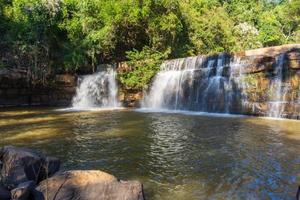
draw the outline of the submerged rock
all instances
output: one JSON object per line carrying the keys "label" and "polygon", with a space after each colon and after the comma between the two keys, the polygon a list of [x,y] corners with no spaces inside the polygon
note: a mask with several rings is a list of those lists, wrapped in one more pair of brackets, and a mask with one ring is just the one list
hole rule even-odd
{"label": "submerged rock", "polygon": [[1,173],[2,181],[7,188],[12,189],[16,187],[20,184],[31,180],[37,183],[46,178],[49,177],[59,170],[60,164],[59,160],[55,158],[48,157],[48,158],[41,154],[33,150],[25,148],[20,148],[12,146],[5,146],[0,152],[0,159],[2,163]]}
{"label": "submerged rock", "polygon": [[115,177],[107,173],[100,171],[79,171],[68,171],[60,173],[52,177],[41,182],[40,185],[36,188],[39,193],[35,194],[35,199],[41,200],[45,199],[52,200],[73,200],[77,199],[92,200],[98,199],[105,200],[143,200],[144,198],[142,184],[137,181],[120,181]]}

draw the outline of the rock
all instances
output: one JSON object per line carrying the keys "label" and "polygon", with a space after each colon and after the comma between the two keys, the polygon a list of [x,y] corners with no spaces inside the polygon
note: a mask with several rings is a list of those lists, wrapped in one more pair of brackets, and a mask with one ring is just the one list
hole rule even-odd
{"label": "rock", "polygon": [[39,186],[35,189],[40,193],[35,193],[35,199],[42,200],[42,199],[55,200],[73,200],[77,199],[92,200],[98,199],[105,200],[143,200],[144,198],[142,184],[136,181],[120,181],[115,177],[107,173],[100,171],[84,171],[77,170],[73,171],[62,172],[52,177],[41,182]]}
{"label": "rock", "polygon": [[[46,105],[50,106],[57,105],[65,106],[70,104],[72,102],[72,98],[76,92],[76,77],[72,75],[66,74],[62,74],[56,75],[50,78],[46,82],[46,84],[30,84],[28,80],[28,75],[26,70],[16,69],[8,68],[10,69],[0,69],[0,106],[40,105]],[[51,97],[56,96],[59,94],[58,100]]]}
{"label": "rock", "polygon": [[0,200],[10,200],[11,198],[11,194],[10,193],[5,187],[0,185]]}
{"label": "rock", "polygon": [[11,192],[11,199],[14,200],[27,200],[30,196],[35,187],[35,182],[33,181],[28,181],[23,183],[22,183],[17,186],[17,188],[13,189]]}
{"label": "rock", "polygon": [[36,183],[38,183],[42,180],[52,175],[59,170],[60,163],[58,159],[49,157],[47,158],[43,155],[37,152],[30,149],[24,148],[20,148],[12,146],[5,146],[2,150],[0,154],[0,159],[3,164],[1,171],[1,175],[3,183],[9,188],[12,189],[21,183],[32,180]]}
{"label": "rock", "polygon": [[288,66],[293,69],[300,69],[300,52],[296,51],[291,51],[293,52],[289,52],[287,55],[288,62]]}
{"label": "rock", "polygon": [[70,87],[74,86],[75,88],[76,84],[76,80],[75,76],[67,74],[58,74],[60,75],[56,75],[55,78],[55,82],[56,84],[64,87],[69,86],[69,87],[72,86]]}
{"label": "rock", "polygon": [[142,92],[138,90],[127,89],[126,91],[122,92],[119,93],[119,99],[122,103],[124,106],[129,107],[138,107],[139,105],[140,100],[143,98],[143,92]]}
{"label": "rock", "polygon": [[245,51],[244,54],[246,56],[259,56],[263,55],[272,56],[277,56],[278,54],[287,52],[291,50],[292,49],[298,49],[300,48],[300,44],[288,44],[286,45],[285,45],[269,47],[262,48],[250,50]]}
{"label": "rock", "polygon": [[243,57],[242,60],[244,66],[239,70],[236,72],[234,73],[240,73],[245,74],[256,73],[270,70],[272,69],[275,62],[275,58],[274,57],[264,56],[257,56],[253,57],[249,56],[251,57]]}
{"label": "rock", "polygon": [[19,183],[25,182],[29,180],[37,180],[39,172],[42,166],[42,159],[40,155],[39,155],[35,152],[31,150],[23,148],[18,148],[11,146],[5,146],[2,151],[3,152],[1,157],[3,164],[3,166],[1,170],[1,175],[3,179],[3,181],[8,187],[12,187],[12,188],[16,187]]}
{"label": "rock", "polygon": [[59,171],[60,167],[60,163],[61,164],[59,159],[55,157],[46,157],[45,164],[45,168],[47,177],[45,177],[42,179],[50,177],[58,171]]}

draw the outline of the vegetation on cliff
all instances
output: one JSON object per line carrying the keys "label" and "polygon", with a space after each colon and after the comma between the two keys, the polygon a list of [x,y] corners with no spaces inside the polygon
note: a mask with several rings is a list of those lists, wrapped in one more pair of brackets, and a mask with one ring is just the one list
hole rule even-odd
{"label": "vegetation on cliff", "polygon": [[128,61],[133,65],[132,71],[122,73],[119,77],[121,82],[128,87],[143,88],[155,74],[162,59],[220,52],[225,51],[229,52],[269,46],[300,42],[300,0],[188,0],[184,1],[176,0],[164,0],[160,1],[150,0],[79,0],[0,0],[0,43],[1,53],[0,67],[12,67],[25,68],[31,72],[33,80],[45,79],[50,73],[58,72],[92,71],[101,63]]}

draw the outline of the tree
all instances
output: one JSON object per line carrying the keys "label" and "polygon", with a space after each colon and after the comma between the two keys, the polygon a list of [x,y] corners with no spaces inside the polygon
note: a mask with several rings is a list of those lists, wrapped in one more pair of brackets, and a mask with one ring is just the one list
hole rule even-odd
{"label": "tree", "polygon": [[[229,52],[288,43],[300,42],[300,0],[159,0],[60,0],[0,0],[0,48],[1,58],[0,66],[4,66],[3,60],[7,61],[6,65],[12,67],[21,67],[26,69],[33,75],[32,79],[37,82],[44,82],[45,78],[55,73],[66,72],[73,73],[77,72],[84,73],[95,71],[97,66],[102,63],[114,63],[124,61],[129,61],[134,65],[132,74],[128,73],[121,76],[123,82],[134,87],[140,87],[150,80],[157,71],[159,62],[142,63],[140,59],[156,58],[160,57],[159,61],[163,58],[167,59],[200,54],[211,54],[225,51]],[[141,74],[145,74],[145,79],[141,79]]]}
{"label": "tree", "polygon": [[[189,12],[185,14],[185,20],[187,21],[189,28],[189,35],[193,45],[194,53],[197,54],[201,53],[204,54],[214,53],[226,51],[230,52],[236,50],[236,40],[234,36],[232,31],[234,27],[234,24],[223,7],[216,7],[212,6],[211,8],[203,7],[198,8],[198,7],[191,8]],[[201,10],[201,12],[198,11]]]}

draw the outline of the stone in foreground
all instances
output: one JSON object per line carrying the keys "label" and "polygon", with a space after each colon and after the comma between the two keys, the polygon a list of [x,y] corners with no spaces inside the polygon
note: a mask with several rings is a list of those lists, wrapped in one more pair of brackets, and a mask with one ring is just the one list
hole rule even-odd
{"label": "stone in foreground", "polygon": [[42,200],[46,199],[49,200],[74,200],[76,199],[93,200],[99,199],[104,200],[144,200],[142,184],[137,181],[120,181],[115,177],[107,173],[100,171],[93,170],[89,171],[84,171],[76,170],[74,171],[68,171],[57,174],[51,178],[45,180],[41,182],[39,186],[36,188],[38,192],[35,196],[35,199]]}
{"label": "stone in foreground", "polygon": [[38,183],[48,177],[49,177],[59,170],[60,163],[58,159],[50,157],[46,157],[43,155],[33,150],[25,148],[20,148],[12,146],[5,146],[0,152],[0,160],[3,164],[1,171],[1,175],[3,183],[8,189],[12,189],[16,187],[20,184],[24,182],[31,181]]}

